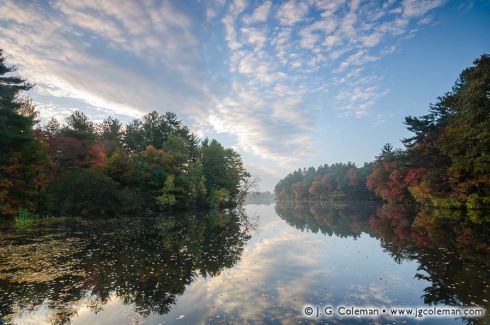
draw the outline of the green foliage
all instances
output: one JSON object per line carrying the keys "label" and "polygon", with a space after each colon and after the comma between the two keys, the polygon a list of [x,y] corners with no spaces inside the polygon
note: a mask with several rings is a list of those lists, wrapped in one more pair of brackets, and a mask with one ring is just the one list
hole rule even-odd
{"label": "green foliage", "polygon": [[135,158],[128,155],[125,151],[121,149],[117,149],[106,162],[103,169],[105,174],[118,183],[124,186],[131,187],[134,183],[134,169],[136,168],[135,163]]}
{"label": "green foliage", "polygon": [[32,86],[20,77],[11,75],[16,71],[15,67],[6,65],[2,50],[0,48],[0,215],[14,215],[21,206],[27,207],[31,210],[36,210],[38,206],[37,198],[40,190],[46,179],[46,169],[49,162],[45,146],[35,138],[33,127],[36,122],[37,113],[31,101],[27,98],[22,96],[22,92],[29,90]]}
{"label": "green foliage", "polygon": [[245,169],[239,155],[234,150],[225,148],[215,140],[208,142],[207,139],[202,143],[201,155],[206,192],[211,206],[224,206],[232,204],[240,197],[241,185],[249,179],[250,175]]}
{"label": "green foliage", "polygon": [[484,55],[474,62],[475,66],[464,70],[451,93],[447,94],[441,99],[441,103],[448,111],[444,129],[436,141],[436,145],[451,161],[447,171],[449,184],[451,185],[451,194],[464,202],[469,195],[476,194],[482,197],[490,195],[490,94],[490,55]]}
{"label": "green foliage", "polygon": [[124,127],[116,118],[108,117],[100,124],[93,123],[83,112],[75,111],[61,123],[52,118],[43,128],[34,129],[37,113],[30,100],[20,96],[21,92],[33,87],[20,77],[10,76],[15,69],[4,64],[5,58],[0,50],[0,215],[15,216],[19,207],[24,207],[30,211],[49,215],[88,216],[126,214],[135,211],[156,211],[160,209],[221,208],[232,208],[241,202],[250,175],[244,168],[240,157],[233,149],[225,148],[215,140],[201,142],[173,113],[161,114],[154,111]]}
{"label": "green foliage", "polygon": [[121,122],[114,118],[109,116],[103,121],[101,125],[98,126],[99,140],[104,147],[107,156],[111,156],[122,144],[122,126]]}
{"label": "green foliage", "polygon": [[29,145],[33,138],[32,128],[35,116],[29,110],[32,106],[29,100],[21,96],[23,91],[29,90],[33,86],[20,77],[11,75],[16,71],[16,67],[5,65],[5,56],[0,48],[0,163],[4,163],[8,156],[14,152],[22,151],[25,145]]}
{"label": "green foliage", "polygon": [[120,189],[116,183],[107,176],[98,171],[90,169],[73,169],[47,187],[44,197],[45,211],[52,215],[65,216],[79,216],[86,217],[115,215],[123,210],[122,206],[127,203],[121,201]]}
{"label": "green foliage", "polygon": [[210,191],[209,200],[209,205],[212,209],[216,209],[222,206],[226,203],[230,196],[229,192],[225,189],[221,188],[222,189],[213,189]]}
{"label": "green foliage", "polygon": [[484,209],[489,210],[490,208],[490,196],[483,196],[476,193],[471,193],[473,194],[469,195],[466,201],[466,208],[469,210],[482,210]]}
{"label": "green foliage", "polygon": [[61,131],[67,136],[69,136],[81,141],[86,141],[90,143],[94,140],[95,134],[94,125],[83,112],[76,111],[66,118],[65,123],[65,127],[63,127]]}
{"label": "green foliage", "polygon": [[31,226],[33,224],[35,215],[24,208],[19,208],[17,216],[15,218],[16,227],[19,228],[23,228]]}
{"label": "green foliage", "polygon": [[191,133],[187,127],[182,125],[181,121],[177,119],[176,115],[172,113],[159,114],[158,112],[154,111],[143,117],[143,120],[134,120],[127,126],[123,135],[124,147],[130,152],[135,153],[143,151],[150,145],[157,149],[163,149],[169,151],[178,149],[176,145],[180,145],[183,149],[188,151],[189,155],[194,152],[198,142],[197,137]]}
{"label": "green foliage", "polygon": [[168,176],[164,184],[161,195],[156,197],[157,204],[163,209],[168,209],[175,205],[176,203],[176,199],[174,193],[175,192],[174,177],[175,176],[171,175],[169,176]]}

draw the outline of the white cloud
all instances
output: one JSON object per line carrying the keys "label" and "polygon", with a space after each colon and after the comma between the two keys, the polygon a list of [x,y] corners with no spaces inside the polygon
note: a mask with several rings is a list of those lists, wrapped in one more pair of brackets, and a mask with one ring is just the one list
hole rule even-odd
{"label": "white cloud", "polygon": [[[44,97],[50,96],[62,99],[78,100],[87,108],[92,107],[92,112],[104,108],[109,113],[137,117],[150,110],[162,108],[180,113],[187,112],[196,117],[202,115],[202,103],[206,102],[206,89],[199,80],[199,48],[193,32],[193,23],[186,15],[172,7],[170,3],[148,2],[141,6],[132,1],[119,1],[117,5],[107,2],[85,1],[59,1],[52,2],[52,7],[42,6],[36,3],[23,3],[6,0],[0,7],[0,15],[4,28],[0,28],[0,47],[5,49],[10,61],[20,65],[22,76],[37,84],[33,91]],[[162,80],[157,77],[150,78],[136,66],[126,66],[116,61],[117,57],[133,56],[132,62],[157,68],[172,76],[172,80]],[[182,96],[182,89],[193,90],[193,96]],[[63,105],[63,101],[56,100],[57,105]],[[56,115],[56,110],[51,108],[50,113]],[[160,106],[163,99],[166,103],[165,107]],[[105,56],[105,51],[114,53]],[[64,107],[58,106],[61,113]]]}
{"label": "white cloud", "polygon": [[[379,76],[367,74],[364,67],[379,60],[384,56],[394,52],[395,47],[389,43],[390,38],[406,33],[413,20],[407,13],[422,15],[431,9],[427,6],[420,7],[392,2],[375,3],[356,1],[315,1],[305,2],[290,0],[276,6],[266,2],[249,9],[246,4],[231,3],[223,21],[225,26],[227,43],[230,51],[229,70],[232,75],[233,91],[217,101],[217,109],[211,114],[210,121],[216,131],[234,135],[240,148],[255,155],[282,163],[292,163],[299,158],[289,155],[295,146],[312,142],[311,132],[315,129],[310,110],[312,106],[308,102],[309,94],[326,94],[329,85],[320,84],[314,87],[313,75],[320,71],[333,75],[332,82],[335,87],[343,87],[330,95],[341,115],[361,117],[367,115],[380,99],[388,93],[388,89],[381,89]],[[284,146],[266,139],[282,139]],[[269,21],[258,29],[253,23]],[[266,20],[273,16],[277,17],[278,23],[274,20]],[[313,15],[313,8],[318,9],[317,14]]]}
{"label": "white cloud", "polygon": [[361,50],[351,55],[342,62],[337,69],[334,70],[335,73],[341,72],[347,69],[348,67],[353,66],[360,66],[366,64],[366,63],[375,61],[379,59],[379,57],[376,57],[368,54],[367,50]]}
{"label": "white cloud", "polygon": [[266,21],[269,14],[270,8],[271,10],[272,2],[270,1],[265,1],[253,11],[252,15],[244,18],[244,22],[247,24],[252,24],[256,23],[265,22]]}
{"label": "white cloud", "polygon": [[309,8],[307,4],[301,1],[289,0],[280,6],[277,12],[277,17],[281,24],[290,26],[302,21],[308,12]]}
{"label": "white cloud", "polygon": [[[139,1],[123,0],[116,2],[89,0],[55,0],[44,5],[6,0],[0,6],[0,46],[11,56],[10,61],[21,65],[22,75],[38,85],[34,90],[45,102],[43,107],[44,115],[64,115],[71,110],[61,109],[62,102],[79,101],[94,117],[111,112],[133,118],[153,109],[172,110],[195,125],[199,133],[212,129],[235,137],[237,147],[250,154],[282,164],[292,164],[314,154],[313,134],[316,126],[312,111],[322,112],[327,107],[317,103],[323,99],[330,99],[341,115],[361,117],[368,114],[388,91],[381,86],[381,78],[371,72],[377,61],[395,51],[398,40],[412,35],[434,16],[433,10],[442,5],[444,1],[379,1],[288,0],[281,3],[232,0],[197,1],[202,16],[177,1]],[[220,27],[224,25],[224,41],[218,42],[223,37]]]}
{"label": "white cloud", "polygon": [[320,35],[317,33],[315,33],[315,30],[311,28],[303,28],[299,33],[301,39],[300,40],[300,46],[307,49],[313,49],[315,48],[315,44],[320,41]]}
{"label": "white cloud", "polygon": [[446,2],[443,0],[405,0],[403,3],[403,15],[407,17],[418,17],[422,16],[433,9],[439,7]]}
{"label": "white cloud", "polygon": [[377,45],[381,40],[383,35],[382,34],[378,32],[375,32],[371,34],[366,36],[362,39],[362,44],[367,48],[369,48]]}
{"label": "white cloud", "polygon": [[333,35],[328,35],[325,39],[324,43],[327,48],[327,49],[331,48],[337,44],[339,40],[339,38],[337,36]]}
{"label": "white cloud", "polygon": [[362,117],[367,115],[369,109],[373,107],[379,99],[385,96],[390,91],[387,89],[379,91],[376,86],[355,86],[346,88],[339,92],[335,98],[337,102],[340,113],[343,116],[349,116]]}
{"label": "white cloud", "polygon": [[237,41],[237,33],[235,28],[235,24],[238,17],[244,9],[245,9],[247,5],[245,0],[234,0],[229,6],[228,12],[222,20],[225,27],[226,35],[226,40],[230,49],[234,50],[240,48],[242,44]]}
{"label": "white cloud", "polygon": [[255,28],[247,27],[241,29],[241,32],[249,45],[255,46],[258,48],[262,48],[265,44],[267,40],[267,36],[265,31],[261,29]]}

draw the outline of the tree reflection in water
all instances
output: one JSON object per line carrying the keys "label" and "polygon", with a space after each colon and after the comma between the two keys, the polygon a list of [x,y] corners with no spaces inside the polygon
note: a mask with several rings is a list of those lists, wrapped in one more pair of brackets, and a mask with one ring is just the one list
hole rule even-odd
{"label": "tree reflection in water", "polygon": [[380,239],[384,248],[398,261],[409,259],[417,260],[420,265],[416,277],[430,282],[431,286],[426,288],[423,297],[425,303],[437,305],[441,303],[458,306],[467,306],[478,305],[490,310],[490,288],[488,276],[490,269],[490,225],[461,221],[465,217],[451,211],[422,209],[418,211],[410,207],[390,205],[384,205],[370,221],[372,229]]}
{"label": "tree reflection in water", "polygon": [[[185,215],[156,218],[109,219],[102,220],[70,219],[41,222],[16,228],[11,224],[0,224],[0,315],[7,321],[16,320],[25,312],[36,311],[41,307],[49,311],[50,321],[54,324],[68,323],[75,319],[81,306],[87,306],[94,312],[102,310],[115,299],[132,307],[144,318],[151,313],[167,314],[190,283],[200,278],[218,276],[224,269],[233,267],[240,258],[252,226],[247,217],[232,213],[213,212],[205,216]],[[347,239],[337,241],[339,249],[352,238],[356,240],[365,234],[378,239],[383,249],[397,262],[416,261],[419,267],[414,276],[428,284],[421,296],[427,305],[447,304],[458,306],[480,305],[490,310],[488,276],[490,269],[489,225],[465,222],[463,217],[454,212],[419,209],[409,206],[388,204],[381,206],[363,203],[277,203],[276,211],[288,224],[298,229]],[[274,269],[267,280],[277,279],[282,282],[283,273],[287,273],[280,261],[272,261],[282,268]],[[292,270],[299,270],[297,281],[309,289],[300,276],[312,266],[291,265]],[[469,323],[488,324],[488,315],[486,319],[465,320]],[[303,243],[299,243],[298,252],[303,252]],[[293,242],[288,248],[295,247]]]}
{"label": "tree reflection in water", "polygon": [[[427,305],[445,304],[455,306],[481,306],[490,311],[490,287],[488,276],[490,272],[490,225],[470,222],[467,217],[455,211],[427,209],[421,209],[408,205],[385,204],[377,208],[371,205],[358,202],[334,203],[336,204],[317,202],[312,203],[292,202],[277,202],[276,213],[289,224],[303,231],[320,232],[326,235],[357,238],[363,233],[377,237],[383,247],[397,263],[410,260],[418,261],[419,266],[415,278],[428,281],[431,285],[425,289],[422,298]],[[488,314],[485,319],[466,319],[465,323],[486,324],[490,319]]]}
{"label": "tree reflection in water", "polygon": [[153,312],[163,314],[168,312],[178,296],[184,293],[186,286],[200,276],[211,277],[218,275],[223,269],[232,267],[239,259],[246,241],[250,238],[247,227],[243,225],[242,218],[235,213],[212,212],[204,216],[184,215],[161,218],[94,220],[73,220],[45,222],[26,229],[16,229],[3,224],[0,229],[0,313],[7,322],[25,311],[31,311],[42,305],[47,306],[52,312],[50,321],[54,324],[66,324],[77,314],[77,304],[82,301],[87,302],[92,311],[101,311],[114,295],[124,303],[133,305],[139,314],[146,316]]}
{"label": "tree reflection in water", "polygon": [[276,205],[276,213],[289,224],[294,227],[303,231],[310,231],[314,233],[320,232],[325,235],[335,235],[341,237],[352,237],[357,238],[363,233],[371,234],[369,223],[369,217],[376,213],[377,204],[369,202],[312,202],[290,201],[283,202],[278,201]]}

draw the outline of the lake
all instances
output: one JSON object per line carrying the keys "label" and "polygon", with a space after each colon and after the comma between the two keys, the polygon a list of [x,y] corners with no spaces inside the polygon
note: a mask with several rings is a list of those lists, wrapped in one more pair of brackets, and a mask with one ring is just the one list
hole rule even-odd
{"label": "lake", "polygon": [[391,308],[406,307],[482,306],[490,311],[490,245],[488,226],[455,222],[456,217],[436,211],[418,211],[413,207],[367,203],[297,203],[246,205],[242,213],[208,212],[147,218],[101,219],[59,218],[41,219],[31,223],[0,222],[0,319],[7,324],[280,324],[315,323],[348,324],[489,324],[490,318],[401,318],[384,314],[377,317],[305,316],[305,307],[312,307],[315,314],[326,306],[347,306]]}

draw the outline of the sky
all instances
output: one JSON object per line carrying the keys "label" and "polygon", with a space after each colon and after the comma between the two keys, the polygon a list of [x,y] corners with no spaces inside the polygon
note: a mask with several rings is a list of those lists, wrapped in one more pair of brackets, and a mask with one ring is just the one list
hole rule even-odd
{"label": "sky", "polygon": [[490,1],[407,0],[403,1],[288,0],[282,1],[233,0],[137,1],[124,0],[112,1],[77,0],[23,1],[0,0],[0,42],[9,63],[17,65],[19,74],[37,85],[29,93],[40,110],[41,124],[53,117],[62,120],[77,109],[99,122],[109,115],[128,122],[151,111],[173,112],[200,137],[217,138],[222,144],[238,151],[250,172],[260,180],[258,190],[272,190],[278,180],[297,168],[350,161],[359,165],[373,160],[386,142],[401,148],[400,139],[410,135],[403,125],[404,116],[425,114],[429,106],[452,87],[460,72],[483,53],[490,53]]}

